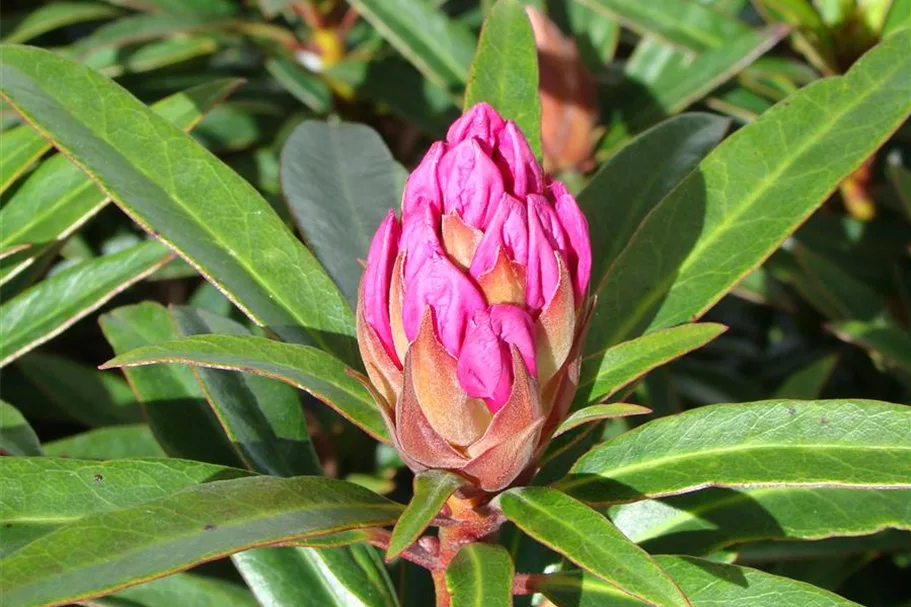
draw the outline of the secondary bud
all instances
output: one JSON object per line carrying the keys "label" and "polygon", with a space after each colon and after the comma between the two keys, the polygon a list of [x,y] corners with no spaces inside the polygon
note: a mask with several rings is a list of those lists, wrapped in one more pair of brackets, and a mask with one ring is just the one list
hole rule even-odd
{"label": "secondary bud", "polygon": [[463,474],[485,492],[501,491],[532,463],[569,407],[578,379],[580,337],[584,330],[591,257],[587,223],[574,199],[560,183],[548,180],[519,129],[486,104],[478,104],[452,125],[445,141],[435,143],[406,182],[400,222],[391,211],[372,239],[358,304],[358,340],[376,399],[398,450],[411,469],[446,468]]}

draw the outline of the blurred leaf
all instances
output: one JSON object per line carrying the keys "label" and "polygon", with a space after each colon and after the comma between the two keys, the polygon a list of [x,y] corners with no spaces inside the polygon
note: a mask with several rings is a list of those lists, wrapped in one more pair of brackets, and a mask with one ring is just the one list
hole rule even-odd
{"label": "blurred leaf", "polygon": [[[655,558],[691,599],[693,607],[714,607],[720,605],[737,605],[741,607],[766,607],[770,605],[804,605],[816,607],[860,607],[856,604],[826,591],[800,582],[740,566],[723,564],[691,557],[659,556]],[[560,607],[635,607],[645,604],[624,594],[602,580],[581,572],[566,572],[549,575],[541,584],[543,594]]]}
{"label": "blurred leaf", "polygon": [[651,413],[650,409],[639,405],[622,403],[614,403],[610,404],[587,406],[576,411],[566,418],[555,430],[554,437],[558,436],[578,426],[596,421],[636,415],[643,415]]}
{"label": "blurred leaf", "polygon": [[885,306],[885,298],[865,283],[854,278],[835,262],[805,246],[794,246],[791,251],[795,260],[802,270],[806,280],[813,282],[832,307],[827,309],[834,310],[837,316],[829,317],[835,320],[852,318],[862,320],[869,320],[879,315]]}
{"label": "blurred leaf", "polygon": [[[99,462],[43,457],[39,458],[4,458],[0,467],[0,487],[5,498],[0,507],[0,522],[3,526],[3,545],[4,567],[8,556],[34,540],[70,523],[91,515],[137,505],[201,483],[245,476],[244,471],[182,460],[126,460]],[[4,584],[10,570],[4,569]]]}
{"label": "blurred leaf", "polygon": [[83,64],[110,78],[120,77],[129,74],[137,74],[177,65],[217,51],[217,43],[211,38],[204,36],[191,36],[179,35],[174,37],[151,41],[125,51],[112,47],[106,47],[94,52],[83,60]]}
{"label": "blurred leaf", "polygon": [[[240,465],[239,457],[228,440],[217,418],[205,400],[191,371],[180,365],[168,365],[145,369],[129,369],[124,372],[138,400],[141,404],[155,438],[169,456],[223,464]],[[121,307],[99,317],[102,332],[116,354],[174,339],[177,335],[166,309],[157,303],[145,302],[137,305]]]}
{"label": "blurred leaf", "polygon": [[[587,340],[589,353],[649,330],[671,326],[700,316],[782,243],[828,196],[842,178],[854,170],[903,122],[911,108],[906,92],[911,56],[902,49],[911,43],[911,30],[890,37],[860,60],[845,77],[814,82],[726,140],[653,210],[642,223],[594,293],[601,293]],[[831,157],[831,146],[847,140],[851,141],[848,154]],[[767,158],[768,162],[743,162],[754,157]],[[826,171],[818,171],[818,163],[825,158]]]}
{"label": "blurred leaf", "polygon": [[507,518],[532,537],[554,549],[576,564],[597,575],[623,592],[654,605],[690,606],[688,599],[675,584],[645,551],[633,544],[604,517],[587,506],[556,490],[543,487],[513,488],[500,496],[499,504]]}
{"label": "blurred leaf", "polygon": [[840,488],[768,487],[742,490],[722,489],[708,489],[684,495],[617,506],[609,510],[610,519],[630,540],[637,543],[650,552],[703,556],[735,544],[763,539],[786,539],[817,540],[831,537],[869,535],[888,528],[911,530],[911,519],[907,515],[911,490],[876,490],[862,491]]}
{"label": "blurred leaf", "polygon": [[831,376],[838,362],[838,356],[832,355],[817,360],[787,377],[775,391],[773,397],[780,399],[814,399],[819,398],[825,385]]}
{"label": "blurred leaf", "polygon": [[149,14],[147,15],[134,15],[112,21],[93,31],[90,35],[80,39],[72,45],[66,48],[64,52],[74,58],[83,59],[102,49],[118,49],[125,46],[166,37],[175,34],[181,34],[210,27],[214,24],[203,18],[187,14],[182,15],[162,14]]}
{"label": "blurred leaf", "polygon": [[210,17],[227,16],[234,15],[237,11],[237,4],[232,0],[106,0],[112,4],[119,5],[130,8],[153,12],[161,11],[181,15],[197,15]]}
{"label": "blurred leaf", "polygon": [[886,16],[881,33],[882,37],[888,36],[905,27],[911,22],[911,0],[892,0],[892,4]]}
{"label": "blurred leaf", "polygon": [[[134,220],[172,246],[204,275],[215,281],[248,316],[287,340],[314,341],[350,361],[356,361],[353,315],[324,271],[251,186],[195,142],[104,77],[44,50],[21,47],[5,48],[0,63],[3,97],[52,136],[56,145],[78,162]],[[318,298],[320,307],[309,305]],[[107,103],[97,104],[100,95]]]}
{"label": "blurred leaf", "polygon": [[22,125],[4,132],[0,140],[0,193],[5,192],[10,185],[23,173],[31,167],[50,147],[43,137],[29,125]]}
{"label": "blurred leaf", "polygon": [[378,134],[368,126],[356,124],[305,121],[296,128],[283,146],[281,158],[281,177],[283,193],[298,227],[307,242],[354,309],[357,304],[358,288],[364,270],[358,259],[365,259],[372,239],[380,223],[400,202],[399,166]]}
{"label": "blurred leaf", "polygon": [[386,561],[396,557],[418,539],[437,514],[441,511],[446,501],[466,480],[456,474],[443,470],[428,470],[416,474],[413,483],[413,497],[400,517],[392,533],[386,555]]}
{"label": "blurred leaf", "polygon": [[53,441],[44,445],[47,456],[79,459],[112,460],[131,458],[164,458],[166,454],[155,439],[150,427],[146,424],[128,424],[96,429]]}
{"label": "blurred leaf", "polygon": [[352,4],[358,11],[377,31],[427,78],[451,93],[457,93],[466,80],[476,41],[468,28],[451,19],[444,13],[425,0],[353,0]]}
{"label": "blurred leaf", "polygon": [[514,567],[506,550],[499,546],[479,543],[472,543],[463,546],[449,565],[446,571],[446,585],[451,595],[451,607],[510,607],[512,603],[512,585],[514,574]]}
{"label": "blurred leaf", "polygon": [[366,390],[354,379],[346,373],[346,368],[340,361],[321,351],[310,347],[283,343],[260,337],[228,335],[205,335],[158,343],[126,352],[117,348],[120,355],[104,364],[103,368],[140,366],[161,363],[176,363],[220,369],[243,371],[277,379],[310,393],[332,407],[350,421],[378,440],[388,442],[387,431],[380,415]]}
{"label": "blurred leaf", "polygon": [[702,346],[719,336],[726,330],[726,326],[713,323],[700,323],[683,325],[655,332],[630,341],[624,342],[583,360],[576,403],[593,403],[608,397],[624,386],[634,381],[649,371]]}
{"label": "blurred leaf", "polygon": [[95,2],[57,0],[50,4],[40,6],[26,15],[15,23],[14,27],[11,32],[6,23],[3,24],[4,35],[1,40],[5,43],[21,43],[56,29],[79,23],[98,20],[119,15],[119,11],[110,6]]}
{"label": "blurred leaf", "polygon": [[786,400],[701,407],[676,416],[653,420],[598,447],[581,457],[559,487],[584,501],[601,504],[620,503],[651,497],[676,494],[708,486],[732,487],[752,485],[876,488],[911,488],[911,459],[902,453],[911,448],[911,436],[906,431],[911,423],[911,408],[869,400],[790,401]]}
{"label": "blurred leaf", "polygon": [[71,418],[90,427],[112,425],[141,421],[142,415],[130,387],[114,372],[101,372],[93,367],[58,356],[40,352],[32,352],[17,361],[17,366],[35,387]]}
{"label": "blurred leaf", "polygon": [[171,252],[158,242],[148,241],[130,248],[123,252],[80,263],[43,281],[0,305],[0,331],[4,336],[0,350],[2,357],[0,365],[4,365],[59,334],[78,320],[94,311],[129,286],[141,280],[168,260]]}
{"label": "blurred leaf", "polygon": [[[620,39],[620,26],[617,20],[606,14],[597,12],[588,6],[574,0],[560,0],[559,2],[547,2],[548,12],[563,10],[567,13],[565,17],[566,22],[565,27],[573,37],[580,55],[589,70],[594,71],[601,71],[613,61]],[[552,13],[551,17],[559,24],[563,25],[557,15]]]}
{"label": "blurred leaf", "polygon": [[92,607],[171,607],[175,605],[190,607],[257,607],[258,604],[248,589],[239,584],[207,576],[188,573],[176,573],[155,581],[135,586],[109,596],[92,600]]}
{"label": "blurred leaf", "polygon": [[477,49],[469,72],[464,104],[466,110],[481,102],[487,102],[497,110],[503,117],[514,121],[526,137],[535,156],[540,160],[542,156],[541,131],[541,103],[538,91],[538,60],[534,34],[523,6],[516,0],[499,0],[493,7],[484,23]]}
{"label": "blurred leaf", "polygon": [[328,112],[332,106],[332,93],[326,84],[317,76],[298,65],[291,60],[283,57],[269,58],[265,63],[266,70],[292,95],[312,110],[320,114]]}
{"label": "blurred leaf", "polygon": [[857,345],[881,356],[897,365],[907,372],[911,372],[911,335],[898,327],[860,321],[851,320],[835,323],[831,327],[832,332],[844,341]]}
{"label": "blurred leaf", "polygon": [[[251,477],[193,486],[158,499],[85,517],[31,543],[4,559],[4,575],[0,584],[7,607],[28,607],[86,599],[163,576],[169,573],[240,550],[293,539],[326,534],[342,530],[392,524],[400,511],[399,506],[358,486],[340,481],[313,477],[282,479],[270,477]],[[114,530],[130,529],[130,535]]]}
{"label": "blurred leaf", "polygon": [[658,0],[647,2],[641,2],[634,0],[580,0],[586,5],[597,11],[606,13],[616,18],[624,25],[642,35],[651,34],[682,48],[700,51],[720,46],[726,40],[742,34],[748,30],[747,26],[728,16],[694,2],[686,0]]}
{"label": "blurred leaf", "polygon": [[38,438],[28,422],[16,408],[4,401],[0,401],[0,454],[18,456],[35,456],[42,455],[42,448]]}
{"label": "blurred leaf", "polygon": [[754,5],[761,14],[770,22],[785,22],[794,27],[792,38],[795,49],[806,57],[811,64],[825,75],[832,75],[838,72],[835,54],[835,41],[827,25],[810,0],[755,0]]}
{"label": "blurred leaf", "polygon": [[889,163],[887,167],[887,174],[895,189],[901,201],[906,217],[911,221],[911,170],[900,165],[892,163]]}

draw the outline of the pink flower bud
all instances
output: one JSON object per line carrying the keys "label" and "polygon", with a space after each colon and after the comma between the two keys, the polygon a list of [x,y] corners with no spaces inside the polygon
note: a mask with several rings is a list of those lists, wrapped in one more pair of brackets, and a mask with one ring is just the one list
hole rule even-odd
{"label": "pink flower bud", "polygon": [[548,181],[519,129],[486,104],[478,104],[452,125],[445,141],[435,143],[407,181],[402,204],[402,226],[391,213],[380,226],[370,248],[358,306],[358,340],[375,395],[396,446],[411,469],[443,468],[460,472],[486,493],[501,490],[532,464],[570,404],[578,377],[580,341],[586,316],[591,257],[587,221],[562,183]]}

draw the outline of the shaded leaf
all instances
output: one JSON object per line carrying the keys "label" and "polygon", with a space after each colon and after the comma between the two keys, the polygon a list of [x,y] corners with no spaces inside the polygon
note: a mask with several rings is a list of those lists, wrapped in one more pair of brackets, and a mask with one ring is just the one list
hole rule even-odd
{"label": "shaded leaf", "polygon": [[847,342],[855,344],[881,356],[899,366],[907,372],[911,372],[911,335],[896,326],[886,325],[874,322],[867,322],[851,320],[832,324],[830,328],[838,337]]}
{"label": "shaded leaf", "polygon": [[507,551],[499,546],[477,543],[464,545],[446,569],[446,586],[452,596],[451,603],[452,607],[508,607],[512,605],[512,585],[514,573],[514,567]]}
{"label": "shaded leaf", "polygon": [[819,398],[824,387],[830,378],[839,360],[835,354],[817,360],[793,373],[782,382],[774,392],[774,397],[782,399],[812,399]]}
{"label": "shaded leaf", "polygon": [[386,559],[390,561],[416,541],[443,507],[447,499],[466,481],[458,475],[444,470],[427,470],[416,475],[413,482],[413,497],[397,522],[389,542]]}
{"label": "shaded leaf", "polygon": [[41,135],[28,125],[22,125],[5,132],[0,140],[0,192],[4,192],[18,177],[32,166],[50,147]]}
{"label": "shaded leaf", "polygon": [[156,440],[149,426],[145,424],[129,424],[96,429],[53,441],[45,444],[45,451],[48,456],[81,459],[106,460],[165,457],[165,453]]}
{"label": "shaded leaf", "polygon": [[18,456],[36,456],[42,454],[42,449],[38,438],[26,419],[15,407],[3,401],[0,401],[0,454]]}
{"label": "shaded leaf", "polygon": [[50,4],[41,6],[29,13],[16,23],[12,31],[4,27],[5,32],[2,41],[6,43],[21,43],[56,29],[79,23],[117,16],[119,11],[108,5],[97,2],[73,1],[64,1],[58,0]]}

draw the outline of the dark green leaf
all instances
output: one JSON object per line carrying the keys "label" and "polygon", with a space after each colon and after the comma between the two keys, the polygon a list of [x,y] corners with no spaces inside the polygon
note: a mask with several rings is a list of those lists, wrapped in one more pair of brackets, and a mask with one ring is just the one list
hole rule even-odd
{"label": "dark green leaf", "polygon": [[499,546],[477,543],[465,545],[453,559],[446,571],[446,584],[451,596],[451,607],[510,607],[512,603],[512,586],[514,574],[514,567],[507,551]]}
{"label": "dark green leaf", "polygon": [[523,5],[516,0],[499,0],[493,7],[484,23],[477,49],[470,69],[465,96],[465,110],[480,102],[487,102],[505,118],[515,121],[528,140],[532,150],[538,158],[542,158],[541,129],[541,104],[538,92],[538,61],[534,35]]}
{"label": "dark green leaf", "polygon": [[257,603],[250,591],[240,584],[212,577],[187,573],[178,573],[152,582],[132,587],[107,597],[96,599],[91,602],[92,607],[172,607],[176,605],[188,607],[257,607]]}
{"label": "dark green leaf", "polygon": [[42,136],[28,125],[22,125],[5,132],[0,140],[0,192],[4,192],[11,184],[49,149],[49,145]]}
{"label": "dark green leaf", "polygon": [[792,374],[775,390],[774,397],[782,399],[815,399],[820,397],[822,390],[831,376],[838,361],[838,356],[832,355],[817,360]]}
{"label": "dark green leaf", "polygon": [[18,456],[34,456],[42,454],[42,450],[38,437],[27,421],[17,409],[8,403],[0,401],[0,454]]}
{"label": "dark green leaf", "polygon": [[4,365],[62,332],[78,320],[97,309],[121,291],[152,273],[172,256],[170,251],[158,242],[149,241],[115,254],[80,263],[43,281],[4,303],[0,308],[0,331],[4,336],[0,351],[0,365]]}
{"label": "dark green leaf", "polygon": [[82,459],[107,460],[138,458],[165,457],[165,453],[156,440],[149,426],[145,424],[129,424],[96,429],[64,438],[45,444],[45,451],[49,456]]}
{"label": "dark green leaf", "polygon": [[332,106],[332,94],[329,88],[319,77],[287,58],[280,57],[267,60],[265,66],[267,70],[287,91],[313,111],[321,114],[329,111]]}
{"label": "dark green leaf", "polygon": [[911,335],[902,329],[895,326],[872,322],[852,321],[845,321],[832,324],[831,330],[844,341],[858,345],[881,356],[899,366],[906,371],[911,372]]}
{"label": "dark green leaf", "polygon": [[417,540],[434,518],[440,511],[448,498],[466,481],[456,474],[443,470],[427,470],[416,475],[413,482],[413,497],[397,522],[389,542],[386,559],[390,561]]}
{"label": "dark green leaf", "polygon": [[108,5],[95,2],[57,0],[50,4],[38,7],[16,23],[15,28],[10,31],[6,31],[2,39],[3,43],[21,43],[56,29],[79,23],[98,20],[118,15],[119,11]]}
{"label": "dark green leaf", "polygon": [[298,226],[308,243],[346,297],[352,308],[356,306],[359,285],[363,269],[358,260],[365,259],[374,233],[389,211],[399,205],[402,190],[399,181],[399,167],[377,133],[365,125],[306,121],[296,128],[283,147],[281,159],[281,177],[283,193]]}
{"label": "dark green leaf", "polygon": [[654,605],[688,607],[690,603],[678,587],[645,551],[633,544],[604,517],[587,506],[556,490],[543,487],[527,487],[509,490],[499,498],[499,503],[505,515],[520,528],[534,538],[564,555],[571,561],[599,576],[624,592]]}
{"label": "dark green leaf", "polygon": [[399,506],[358,486],[340,481],[313,477],[282,479],[270,477],[251,477],[198,485],[159,499],[86,517],[32,542],[4,560],[4,575],[0,584],[7,607],[33,607],[71,602],[102,595],[238,551],[268,544],[351,529],[392,524],[400,512]]}
{"label": "dark green leaf", "polygon": [[611,403],[613,404],[595,405],[585,407],[576,411],[564,420],[557,428],[554,433],[554,437],[558,436],[572,429],[584,424],[602,420],[637,415],[651,414],[652,410],[639,405],[622,403]]}
{"label": "dark green leaf", "polygon": [[789,401],[785,400],[702,407],[676,416],[653,420],[600,446],[580,458],[559,488],[589,502],[607,504],[680,493],[709,486],[732,487],[762,484],[782,486],[821,486],[871,488],[911,488],[911,432],[911,407],[866,400]]}
{"label": "dark green leaf", "polygon": [[386,441],[387,431],[380,415],[366,390],[346,372],[346,367],[340,361],[317,349],[251,336],[207,335],[161,343],[125,353],[105,363],[104,368],[123,366],[129,367],[159,363],[177,363],[228,370],[242,370],[277,379],[309,392],[333,408],[355,424],[379,440]]}

